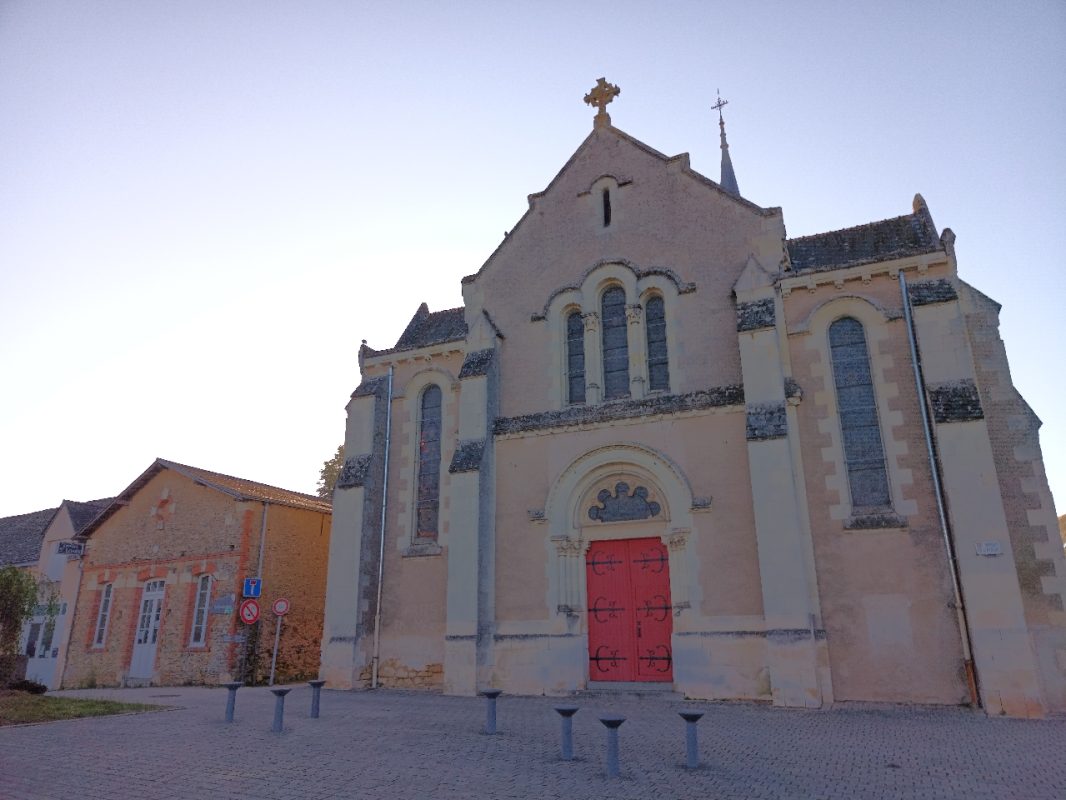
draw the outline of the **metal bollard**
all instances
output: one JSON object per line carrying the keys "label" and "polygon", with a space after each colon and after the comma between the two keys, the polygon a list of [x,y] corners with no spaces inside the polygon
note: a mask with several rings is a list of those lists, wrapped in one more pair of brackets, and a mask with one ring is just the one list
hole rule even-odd
{"label": "metal bollard", "polygon": [[565,706],[555,706],[554,710],[561,715],[561,755],[563,760],[573,760],[573,750],[572,717],[580,710],[578,706],[563,705]]}
{"label": "metal bollard", "polygon": [[497,730],[496,715],[496,700],[502,694],[502,690],[486,690],[479,693],[487,699],[486,712],[486,720],[485,733],[491,735],[496,734]]}
{"label": "metal bollard", "polygon": [[285,696],[292,690],[289,688],[275,688],[270,690],[276,697],[275,711],[271,731],[277,733],[281,733],[283,729],[284,702]]}
{"label": "metal bollard", "polygon": [[319,718],[320,706],[320,697],[321,689],[326,681],[322,680],[312,680],[308,682],[313,691],[312,698],[311,711],[310,716],[315,719]]}
{"label": "metal bollard", "polygon": [[607,743],[607,778],[618,777],[620,773],[619,762],[618,728],[623,724],[626,718],[619,715],[606,715],[599,718],[606,727],[608,736]]}
{"label": "metal bollard", "polygon": [[690,769],[696,769],[699,765],[699,759],[697,723],[704,714],[704,712],[692,710],[685,710],[677,712],[686,721],[686,766]]}
{"label": "metal bollard", "polygon": [[227,689],[228,693],[225,716],[226,723],[232,723],[234,718],[235,700],[236,692],[244,683],[240,681],[236,681],[223,684]]}

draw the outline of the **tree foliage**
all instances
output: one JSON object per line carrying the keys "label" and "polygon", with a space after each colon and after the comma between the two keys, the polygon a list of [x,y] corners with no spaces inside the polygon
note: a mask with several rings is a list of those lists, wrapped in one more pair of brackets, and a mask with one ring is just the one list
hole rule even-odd
{"label": "tree foliage", "polygon": [[344,462],[343,444],[338,447],[334,456],[324,462],[320,475],[316,492],[319,498],[330,499]]}
{"label": "tree foliage", "polygon": [[19,641],[24,623],[32,617],[38,603],[38,584],[33,575],[26,571],[13,566],[0,567],[0,654],[13,655],[17,653]]}

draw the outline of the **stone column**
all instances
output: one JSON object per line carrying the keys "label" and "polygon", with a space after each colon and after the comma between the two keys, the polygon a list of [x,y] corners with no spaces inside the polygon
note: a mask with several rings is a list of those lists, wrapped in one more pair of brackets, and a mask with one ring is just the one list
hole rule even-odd
{"label": "stone column", "polygon": [[747,410],[746,433],[767,642],[767,659],[773,704],[784,706],[817,707],[824,701],[817,668],[820,646],[817,637],[817,586],[813,571],[813,547],[795,467],[799,459],[798,429],[789,420],[784,391],[785,373],[775,294],[768,286],[738,293],[737,325]]}
{"label": "stone column", "polygon": [[602,384],[603,378],[602,343],[600,335],[600,321],[598,312],[587,312],[582,315],[584,326],[584,344],[586,395],[586,403],[591,405],[601,403],[603,394]]}
{"label": "stone column", "polygon": [[962,310],[953,292],[946,301],[923,301],[915,294],[913,316],[941,467],[941,475],[955,548],[982,705],[989,715],[1040,717],[1046,712],[1039,671],[1026,623],[1023,600],[990,439],[979,392]]}
{"label": "stone column", "polygon": [[449,468],[451,474],[450,521],[448,540],[444,689],[447,694],[476,695],[480,678],[491,669],[494,626],[494,557],[492,447],[491,425],[495,417],[495,349],[488,347],[467,354],[460,372],[459,417],[459,441]]}
{"label": "stone column", "polygon": [[630,388],[631,398],[637,400],[645,398],[647,390],[647,347],[645,327],[643,321],[643,309],[640,303],[626,305],[627,335],[629,362]]}
{"label": "stone column", "polygon": [[387,376],[364,379],[353,394],[347,408],[348,414],[344,447],[345,462],[334,491],[320,675],[333,688],[352,688],[359,685],[359,674],[371,658],[365,640],[372,635],[377,574],[381,492],[384,455],[385,401],[387,389]]}

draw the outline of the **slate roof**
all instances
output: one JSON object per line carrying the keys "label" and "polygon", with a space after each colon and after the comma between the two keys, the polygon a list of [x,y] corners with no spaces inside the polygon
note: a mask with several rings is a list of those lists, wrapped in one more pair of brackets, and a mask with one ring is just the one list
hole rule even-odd
{"label": "slate roof", "polygon": [[0,566],[29,564],[38,561],[45,531],[59,509],[52,508],[4,518],[0,518]]}
{"label": "slate roof", "polygon": [[437,312],[429,312],[427,304],[422,303],[396,344],[394,349],[408,349],[466,338],[467,328],[462,307]]}
{"label": "slate roof", "polygon": [[915,213],[835,231],[787,240],[792,272],[821,271],[889,260],[933,252],[943,248],[927,209],[923,205]]}
{"label": "slate roof", "polygon": [[462,307],[435,312],[430,312],[426,303],[422,303],[417,310],[393,348],[382,350],[365,349],[369,355],[375,355],[419,348],[437,344],[465,339],[468,333],[465,318],[465,309]]}
{"label": "slate roof", "polygon": [[96,517],[110,506],[115,499],[115,497],[83,502],[64,500],[70,515],[75,535],[80,534]]}
{"label": "slate roof", "polygon": [[88,537],[105,521],[123,506],[153,478],[166,468],[183,475],[196,483],[228,495],[238,501],[256,501],[288,506],[328,514],[332,512],[331,503],[313,495],[296,492],[163,459],[157,458],[155,462],[118,496],[80,532],[79,536]]}

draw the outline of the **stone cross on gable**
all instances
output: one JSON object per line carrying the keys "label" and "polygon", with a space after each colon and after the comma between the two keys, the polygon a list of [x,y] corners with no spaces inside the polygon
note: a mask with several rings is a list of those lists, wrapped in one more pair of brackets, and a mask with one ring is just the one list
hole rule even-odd
{"label": "stone cross on gable", "polygon": [[619,87],[606,82],[605,77],[599,77],[595,87],[584,96],[585,103],[598,109],[594,120],[596,124],[609,124],[610,118],[606,111],[606,107],[621,91]]}

